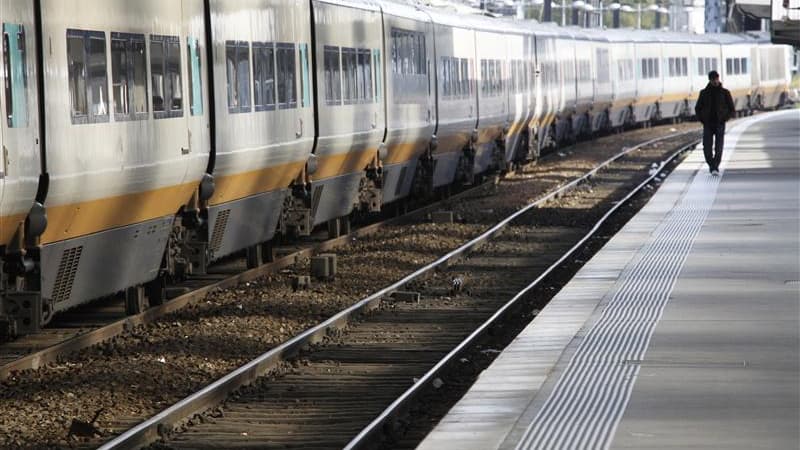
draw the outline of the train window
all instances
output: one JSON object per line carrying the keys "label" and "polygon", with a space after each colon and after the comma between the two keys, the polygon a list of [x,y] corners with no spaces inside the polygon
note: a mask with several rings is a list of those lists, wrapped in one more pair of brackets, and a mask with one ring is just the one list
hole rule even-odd
{"label": "train window", "polygon": [[187,37],[187,67],[189,72],[188,76],[189,84],[189,99],[191,116],[203,115],[202,80],[201,61],[199,45],[199,40],[192,37]]}
{"label": "train window", "polygon": [[148,104],[147,71],[146,46],[143,35],[140,39],[132,39],[130,43],[130,53],[132,65],[133,81],[133,97],[132,101],[134,114],[138,117],[146,118],[149,110]]}
{"label": "train window", "polygon": [[147,103],[146,66],[144,35],[139,35],[111,32],[111,62],[112,96],[114,104],[114,110],[115,120],[119,121],[143,119],[147,117],[148,108]]}
{"label": "train window", "polygon": [[12,128],[28,127],[27,87],[26,47],[24,26],[20,24],[3,23],[3,58],[6,77],[5,84],[7,127]]}
{"label": "train window", "polygon": [[343,83],[344,88],[343,97],[345,105],[355,103],[357,95],[357,53],[355,48],[342,48],[342,61]]}
{"label": "train window", "polygon": [[469,79],[470,79],[469,59],[464,58],[460,58],[461,72],[461,90],[464,96],[470,96],[471,92]]}
{"label": "train window", "polygon": [[457,58],[451,57],[448,61],[450,68],[450,77],[449,81],[450,87],[450,91],[452,96],[457,98],[461,95],[459,82],[460,78],[460,66]]}
{"label": "train window", "polygon": [[165,110],[164,71],[164,55],[165,51],[163,42],[159,41],[151,41],[150,49],[151,55],[151,67],[152,89],[153,89],[152,98],[154,112],[164,112]]}
{"label": "train window", "polygon": [[366,76],[365,75],[365,65],[363,59],[363,55],[360,49],[355,49],[356,59],[356,87],[355,96],[352,100],[356,102],[363,102],[367,95],[365,87]]}
{"label": "train window", "polygon": [[337,105],[341,104],[341,78],[340,51],[339,47],[329,46],[324,46],[324,62],[325,96],[326,104],[331,105]]}
{"label": "train window", "polygon": [[440,70],[441,92],[441,97],[449,97],[449,91],[448,72],[449,70],[448,57],[442,56],[440,59]]}
{"label": "train window", "polygon": [[173,36],[150,35],[150,58],[152,89],[153,112],[156,119],[179,117],[183,117],[183,99],[179,37]]}
{"label": "train window", "polygon": [[373,93],[372,92],[372,67],[370,55],[370,50],[366,49],[358,49],[358,63],[359,99],[363,102],[372,102]]}
{"label": "train window", "polygon": [[733,74],[733,62],[731,58],[726,58],[726,74]]}
{"label": "train window", "polygon": [[127,49],[127,44],[126,40],[115,38],[115,33],[112,33],[111,46],[112,80],[112,92],[114,103],[115,119],[120,120],[126,119],[130,111],[129,69]]}
{"label": "train window", "polygon": [[250,46],[248,42],[242,41],[226,41],[226,57],[227,89],[228,109],[229,113],[243,113],[251,111],[250,92]]}
{"label": "train window", "polygon": [[254,73],[253,88],[255,111],[275,110],[275,91],[276,87],[275,78],[275,52],[273,43],[267,43],[253,42],[253,61]]}
{"label": "train window", "polygon": [[293,108],[297,106],[296,88],[295,84],[296,76],[295,48],[294,43],[277,43],[276,50],[277,96],[278,103],[280,109]]}
{"label": "train window", "polygon": [[748,72],[748,59],[746,58],[742,58],[741,61],[741,73],[743,74],[747,74]]}
{"label": "train window", "polygon": [[741,72],[741,67],[740,62],[741,64],[741,59],[739,58],[734,58],[733,60],[734,74],[740,74]]}
{"label": "train window", "polygon": [[453,70],[453,58],[449,56],[442,57],[442,64],[445,74],[442,82],[444,89],[444,93],[445,97],[453,97],[458,95],[458,93],[455,89],[455,85],[453,82],[457,74]]}
{"label": "train window", "polygon": [[610,70],[609,49],[596,49],[597,83],[608,83],[610,80]]}
{"label": "train window", "polygon": [[494,95],[500,95],[503,91],[503,65],[502,61],[494,61],[494,69],[495,73],[494,78]]}
{"label": "train window", "polygon": [[[309,61],[308,44],[299,44],[299,53],[301,69],[301,81],[300,85],[301,91],[301,107],[307,107],[311,106],[311,98],[309,72]],[[368,53],[367,58],[370,57]]]}
{"label": "train window", "polygon": [[74,124],[76,118],[88,117],[88,110],[86,93],[85,54],[85,45],[83,36],[71,36],[67,35],[67,41],[68,65],[71,112]]}
{"label": "train window", "polygon": [[481,93],[485,96],[488,92],[488,61],[481,59]]}
{"label": "train window", "polygon": [[517,60],[513,59],[509,61],[510,67],[510,74],[509,86],[508,86],[512,93],[516,93],[519,92],[519,79],[518,64]]}
{"label": "train window", "polygon": [[104,32],[99,35],[94,34],[88,36],[88,83],[91,115],[98,119],[104,117],[108,121],[108,95],[106,49],[106,40]]}
{"label": "train window", "polygon": [[375,69],[375,101],[380,103],[382,94],[382,79],[381,58],[380,49],[373,49],[373,61]]}
{"label": "train window", "polygon": [[425,37],[424,33],[393,28],[391,32],[392,65],[393,73],[404,75],[425,75],[427,72],[427,64],[425,42]]}
{"label": "train window", "polygon": [[171,102],[167,105],[171,114],[182,116],[183,106],[182,74],[181,71],[181,59],[179,39],[176,37],[168,37],[166,44],[167,51],[166,60],[167,75],[166,80],[169,86],[169,91],[171,95]]}
{"label": "train window", "polygon": [[105,33],[103,32],[67,29],[67,51],[72,123],[75,124],[101,122],[108,122],[108,95],[106,57]]}

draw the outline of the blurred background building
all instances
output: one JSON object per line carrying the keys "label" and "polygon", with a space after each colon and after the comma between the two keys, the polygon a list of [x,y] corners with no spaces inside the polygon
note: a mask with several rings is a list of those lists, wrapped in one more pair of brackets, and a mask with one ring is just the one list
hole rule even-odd
{"label": "blurred background building", "polygon": [[489,14],[556,22],[563,25],[574,25],[593,28],[614,26],[635,28],[660,29],[698,33],[769,31],[782,35],[777,39],[793,40],[792,45],[800,46],[800,0],[502,0],[415,0],[437,6],[452,5]]}

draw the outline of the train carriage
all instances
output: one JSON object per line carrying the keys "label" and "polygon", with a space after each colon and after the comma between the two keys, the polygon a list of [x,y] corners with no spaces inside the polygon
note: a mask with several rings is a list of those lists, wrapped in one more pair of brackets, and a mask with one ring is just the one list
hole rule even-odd
{"label": "train carriage", "polygon": [[575,82],[576,101],[571,124],[571,139],[586,138],[591,136],[594,111],[596,73],[593,58],[594,48],[593,43],[588,34],[577,28],[570,28],[569,31],[572,35],[574,52]]}
{"label": "train carriage", "polygon": [[560,99],[558,103],[559,106],[553,131],[555,142],[559,145],[574,141],[573,126],[573,117],[577,112],[577,84],[575,48],[575,41],[571,33],[563,29],[558,29],[557,35],[555,39],[555,53],[557,69]]}
{"label": "train carriage", "polygon": [[694,109],[700,92],[708,83],[708,73],[713,70],[720,71],[719,46],[717,43],[706,38],[698,38],[695,42],[691,43],[690,77],[692,86],[690,95],[687,99],[687,105],[690,111],[689,115],[694,117]]}
{"label": "train carriage", "polygon": [[664,84],[662,97],[659,104],[660,119],[665,120],[676,119],[692,115],[687,99],[692,96],[693,88],[690,65],[692,58],[692,39],[690,35],[671,33],[664,33],[662,42],[663,56],[662,63]]}
{"label": "train carriage", "polygon": [[751,73],[751,53],[752,41],[742,35],[720,34],[709,35],[709,39],[718,44],[720,55],[720,69],[718,70],[723,86],[731,92],[737,113],[749,110],[751,106],[751,96],[753,92]]}
{"label": "train carriage", "polygon": [[660,34],[655,32],[643,32],[632,36],[635,52],[635,66],[637,87],[636,92],[636,100],[633,106],[633,122],[650,124],[653,120],[658,120],[661,114],[659,104],[662,98],[664,83],[662,62],[663,58],[663,52]]}
{"label": "train carriage", "polygon": [[[383,102],[383,93],[375,90],[376,70],[381,70],[373,61],[383,47],[383,26],[380,5],[372,2],[314,0],[312,4],[315,51],[314,65],[316,89],[320,97],[316,105],[317,119],[317,137],[315,146],[316,170],[311,176],[309,201],[311,227],[338,219],[350,214],[359,203],[359,192],[369,169],[378,169],[380,162],[379,154],[386,130],[386,112]],[[426,45],[417,35],[408,35],[403,49],[408,52],[405,69],[419,75],[427,74],[427,64],[418,50]]]}
{"label": "train carriage", "polygon": [[586,34],[590,51],[590,63],[592,70],[593,97],[590,112],[590,133],[594,134],[609,131],[611,127],[611,109],[613,100],[611,51],[609,38],[603,33],[587,30]]}
{"label": "train carriage", "polygon": [[435,144],[432,148],[431,157],[431,187],[436,188],[450,185],[455,181],[459,164],[475,138],[478,121],[478,89],[476,69],[479,65],[476,55],[476,38],[474,28],[469,25],[476,23],[475,19],[462,20],[455,16],[437,11],[427,10],[434,24],[433,37],[435,53],[436,80],[434,88],[436,97],[435,120]]}
{"label": "train carriage", "polygon": [[628,124],[633,123],[633,108],[636,98],[636,80],[637,76],[636,69],[635,47],[628,37],[629,33],[617,30],[608,30],[603,34],[609,39],[611,72],[611,84],[612,100],[609,110],[610,127],[614,129],[620,129]]}
{"label": "train carriage", "polygon": [[473,176],[485,172],[502,160],[504,152],[498,142],[508,128],[509,101],[508,50],[506,43],[508,36],[504,34],[501,26],[491,26],[487,23],[475,30],[476,48],[476,68],[478,84],[478,115],[477,132],[473,143],[474,154],[465,160],[464,174],[470,182]]}
{"label": "train carriage", "polygon": [[769,33],[761,33],[754,36],[755,43],[751,51],[751,58],[754,67],[751,73],[751,82],[755,89],[752,98],[752,108],[767,109],[780,107],[785,103],[788,97],[789,85],[791,81],[791,47],[787,45],[771,45]]}
{"label": "train carriage", "polygon": [[56,312],[92,299],[135,287],[135,298],[141,299],[141,285],[158,278],[167,242],[172,232],[176,214],[190,204],[207,169],[209,156],[208,121],[200,76],[188,77],[191,69],[202,64],[202,52],[191,51],[191,46],[206,47],[202,1],[166,2],[147,0],[132,4],[118,0],[53,0],[42,2],[43,37],[48,43],[44,63],[46,139],[49,186],[46,203],[48,226],[41,238],[41,296]]}
{"label": "train carriage", "polygon": [[[376,98],[386,109],[386,137],[382,145],[384,155],[382,159],[382,202],[386,204],[411,195],[416,173],[424,191],[452,182],[452,178],[439,177],[442,181],[437,184],[433,171],[437,167],[430,154],[434,140],[437,111],[436,97],[431,85],[432,73],[437,66],[434,60],[434,22],[426,11],[391,2],[385,1],[380,3],[383,15],[383,33],[384,49],[376,49],[376,88]],[[448,59],[450,71],[453,62]],[[387,65],[384,72],[382,59]],[[454,69],[461,70],[460,64]]]}
{"label": "train carriage", "polygon": [[560,67],[556,51],[556,43],[557,35],[553,30],[548,28],[543,29],[535,28],[536,87],[534,116],[531,122],[532,131],[536,133],[536,157],[546,149],[555,145],[555,127],[557,115],[562,111],[562,91]]}
{"label": "train carriage", "polygon": [[274,237],[291,185],[302,177],[313,146],[315,128],[310,54],[311,33],[309,4],[286,0],[211,0],[210,5],[210,27],[212,35],[215,123],[214,193],[208,203],[208,221],[203,238],[207,245],[208,259],[213,261],[242,249],[248,249],[250,267],[259,263],[260,246]]}
{"label": "train carriage", "polygon": [[499,167],[506,169],[516,162],[524,161],[528,154],[528,127],[534,111],[534,86],[535,38],[530,28],[521,26],[518,22],[510,22],[505,26],[508,52],[508,110],[507,125],[504,130],[504,135],[500,144],[502,153],[502,160],[498,162]]}

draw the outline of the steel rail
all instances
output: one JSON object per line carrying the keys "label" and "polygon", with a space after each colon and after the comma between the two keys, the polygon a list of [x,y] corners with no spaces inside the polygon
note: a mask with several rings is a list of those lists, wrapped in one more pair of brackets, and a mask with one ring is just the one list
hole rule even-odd
{"label": "steel rail", "polygon": [[377,438],[384,426],[405,409],[422,390],[426,388],[444,368],[478,339],[484,335],[489,328],[503,316],[533,289],[585,244],[619,208],[625,204],[658,176],[665,167],[682,153],[700,141],[696,141],[685,145],[671,154],[666,160],[661,163],[656,171],[632,190],[622,199],[616,202],[579,241],[528,285],[521,290],[442,359],[389,406],[375,419],[344,447],[345,450],[353,450],[365,448]]}
{"label": "steel rail", "polygon": [[[324,338],[328,333],[345,327],[350,318],[377,307],[384,298],[401,289],[408,283],[440,267],[446,267],[457,258],[493,237],[514,220],[529,211],[573,189],[583,182],[595,176],[598,171],[634,151],[651,144],[698,132],[694,130],[679,132],[648,140],[631,147],[624,147],[622,151],[604,161],[580,177],[551,191],[547,194],[510,215],[475,238],[392,284],[377,291],[315,326],[310,328],[243,365],[195,393],[190,395],[145,421],[137,425],[99,447],[101,450],[138,448],[149,444],[166,434],[183,421],[220,403],[237,389],[253,381],[276,367],[282,361],[297,354],[299,350]],[[691,146],[697,141],[693,140]]]}

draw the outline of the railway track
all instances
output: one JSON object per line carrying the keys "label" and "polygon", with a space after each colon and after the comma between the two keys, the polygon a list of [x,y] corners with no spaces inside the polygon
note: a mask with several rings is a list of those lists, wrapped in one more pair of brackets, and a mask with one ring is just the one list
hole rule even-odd
{"label": "railway track", "polygon": [[[211,448],[371,448],[402,429],[402,415],[411,408],[420,392],[445,384],[437,375],[448,366],[465,362],[457,358],[516,307],[530,290],[567,260],[597,232],[612,213],[652,181],[697,139],[678,145],[665,144],[670,139],[658,139],[633,149],[627,149],[580,177],[519,210],[469,242],[262,355],[104,445],[103,449],[139,447],[157,441],[155,448],[197,449]],[[634,157],[626,162],[625,157],[638,149]]]}
{"label": "railway track", "polygon": [[[2,442],[4,446],[48,445],[58,447],[79,445],[94,446],[206,384],[236,366],[258,355],[258,350],[275,346],[348,305],[361,293],[373,292],[376,286],[389,284],[426,261],[430,261],[483,231],[499,213],[515,209],[536,197],[588,170],[623,144],[618,140],[614,143],[590,143],[544,160],[529,173],[511,179],[499,186],[501,192],[511,191],[515,201],[503,206],[493,200],[495,194],[486,186],[460,196],[459,201],[443,202],[438,207],[450,208],[467,223],[446,226],[424,225],[424,211],[414,219],[404,218],[401,226],[389,226],[390,222],[372,225],[336,240],[320,242],[257,269],[231,275],[220,273],[195,282],[197,289],[140,315],[124,318],[27,357],[16,367],[42,367],[49,361],[59,361],[37,371],[21,373],[4,368],[3,376],[8,378],[0,388],[6,399],[0,401],[0,410],[15,411],[6,422],[9,439]],[[352,263],[373,266],[368,279],[356,286],[320,286],[324,293],[315,292],[313,311],[298,310],[289,298],[289,310],[279,312],[288,319],[273,327],[268,321],[256,322],[257,333],[276,329],[270,340],[249,342],[245,337],[251,330],[241,329],[237,321],[243,304],[245,313],[263,317],[263,312],[253,313],[236,296],[250,296],[252,288],[242,288],[246,285],[258,286],[285,281],[284,273],[307,273],[307,257],[316,251],[325,251],[337,247],[340,254],[351,252]],[[186,347],[202,357],[165,365],[142,359],[153,356],[160,360],[164,354],[186,352],[185,348],[175,349],[175,335],[207,335],[209,343],[192,338]],[[409,254],[408,259],[378,267],[375,261],[387,260],[380,253],[392,245],[426,247]],[[78,438],[69,432],[71,420],[89,421],[98,412],[97,433]],[[222,322],[214,316],[231,318],[232,325],[222,335],[219,329],[195,328],[184,331],[188,322]],[[167,376],[179,375],[171,393],[150,389],[158,381],[146,383],[150,376],[157,380]],[[628,141],[665,131],[653,129],[622,136]],[[215,365],[186,376],[187,365]],[[391,235],[390,245],[380,239],[366,238],[379,230],[381,235]],[[335,292],[337,300],[318,307],[319,297],[333,297]],[[663,142],[666,147],[686,137],[677,137]],[[270,295],[292,297],[284,289]],[[239,307],[233,314],[225,307]],[[294,315],[307,317],[293,322]],[[275,273],[265,282],[264,274]],[[349,282],[343,277],[334,284]],[[27,428],[13,428],[22,422]]]}

